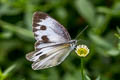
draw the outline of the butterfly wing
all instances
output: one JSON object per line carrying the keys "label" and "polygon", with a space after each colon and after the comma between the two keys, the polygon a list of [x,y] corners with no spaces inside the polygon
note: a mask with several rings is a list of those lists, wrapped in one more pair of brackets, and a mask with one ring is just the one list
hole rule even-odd
{"label": "butterfly wing", "polygon": [[65,42],[69,40],[71,40],[70,36],[66,29],[60,24],[55,20],[49,16],[45,13],[41,12],[35,12],[33,16],[33,30],[35,38],[37,41],[46,42]]}
{"label": "butterfly wing", "polygon": [[26,55],[28,60],[33,61],[32,68],[35,70],[42,69],[50,67],[55,66],[61,63],[68,55],[72,49],[71,50],[70,44],[60,44],[58,45],[47,47],[37,51],[34,51]]}

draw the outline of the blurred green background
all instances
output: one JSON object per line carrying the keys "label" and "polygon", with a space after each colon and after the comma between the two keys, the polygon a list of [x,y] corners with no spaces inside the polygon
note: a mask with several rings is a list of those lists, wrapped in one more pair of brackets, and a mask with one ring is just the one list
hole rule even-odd
{"label": "blurred green background", "polygon": [[35,11],[40,11],[48,13],[50,16],[54,18],[66,27],[72,38],[73,40],[87,25],[89,26],[86,31],[85,30],[81,36],[79,36],[79,39],[82,39],[80,43],[81,44],[85,44],[89,47],[90,51],[89,55],[84,59],[85,61],[84,67],[85,71],[86,80],[119,80],[120,78],[120,23],[120,0],[0,0],[0,80],[81,80],[80,67],[80,57],[77,56],[74,51],[70,54],[64,62],[58,66],[43,70],[34,71],[31,67],[31,62],[27,61],[25,58],[25,54],[34,50],[34,46],[35,40],[32,31],[32,16]]}

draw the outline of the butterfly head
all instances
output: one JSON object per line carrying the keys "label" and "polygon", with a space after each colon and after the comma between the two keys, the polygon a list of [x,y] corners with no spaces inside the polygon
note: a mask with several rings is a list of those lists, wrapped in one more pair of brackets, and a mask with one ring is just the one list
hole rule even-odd
{"label": "butterfly head", "polygon": [[76,48],[77,44],[77,40],[72,40],[70,41],[72,48],[72,49]]}

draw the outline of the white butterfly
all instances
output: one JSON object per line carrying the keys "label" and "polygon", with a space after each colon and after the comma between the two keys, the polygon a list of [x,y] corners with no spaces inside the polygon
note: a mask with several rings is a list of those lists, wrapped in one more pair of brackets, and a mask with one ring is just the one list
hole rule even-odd
{"label": "white butterfly", "polygon": [[26,55],[26,59],[33,62],[32,67],[35,70],[43,69],[55,66],[59,64],[63,61],[64,61],[64,60],[75,47],[77,42],[76,40],[71,40],[71,38],[69,34],[65,28],[55,20],[49,16],[45,13],[41,12],[35,12],[33,16],[33,30],[36,41],[37,40],[35,44],[35,51],[31,52]]}

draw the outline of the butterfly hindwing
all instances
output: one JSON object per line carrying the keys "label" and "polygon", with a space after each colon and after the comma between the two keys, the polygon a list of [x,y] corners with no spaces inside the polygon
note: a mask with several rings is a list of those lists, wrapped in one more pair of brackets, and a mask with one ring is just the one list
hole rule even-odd
{"label": "butterfly hindwing", "polygon": [[71,49],[70,44],[58,44],[56,45],[42,48],[39,50],[37,50],[27,54],[26,57],[28,60],[33,62],[32,67],[34,70],[42,69],[58,65],[59,64],[66,58],[69,53]]}
{"label": "butterfly hindwing", "polygon": [[[33,62],[32,67],[34,70],[37,70],[46,68],[55,66],[59,64],[67,57],[71,50],[70,51],[70,47],[64,47],[64,45],[62,49],[62,46],[58,46],[60,47],[55,47],[52,49],[46,51],[46,53],[38,57],[41,59],[36,60],[38,61]],[[60,49],[57,49],[58,48]]]}

